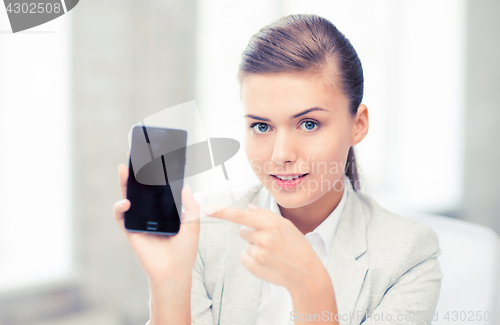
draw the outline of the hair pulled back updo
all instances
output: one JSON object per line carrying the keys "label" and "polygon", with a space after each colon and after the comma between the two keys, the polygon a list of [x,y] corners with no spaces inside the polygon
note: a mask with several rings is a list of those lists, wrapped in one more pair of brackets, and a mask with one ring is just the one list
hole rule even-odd
{"label": "hair pulled back updo", "polygon": [[[364,80],[362,66],[356,51],[347,38],[328,20],[313,14],[296,14],[286,16],[264,27],[256,34],[252,36],[247,46],[242,53],[237,78],[240,85],[247,74],[274,74],[286,72],[300,73],[306,75],[322,77],[345,94],[349,101],[349,110],[352,116],[355,116],[363,96],[363,86]],[[344,171],[356,192],[359,188],[359,182],[354,149],[350,146]]]}

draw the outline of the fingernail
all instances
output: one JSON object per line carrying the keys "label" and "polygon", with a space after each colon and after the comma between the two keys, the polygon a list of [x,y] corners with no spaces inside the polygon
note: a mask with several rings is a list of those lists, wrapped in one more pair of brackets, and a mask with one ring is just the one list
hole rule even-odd
{"label": "fingernail", "polygon": [[206,215],[211,215],[215,212],[212,208],[208,207],[207,207],[203,209],[203,213]]}
{"label": "fingernail", "polygon": [[121,206],[124,206],[122,205],[126,204],[127,199],[123,199],[121,200],[117,203]]}
{"label": "fingernail", "polygon": [[248,209],[251,210],[256,210],[259,208],[255,205],[250,203],[248,205]]}
{"label": "fingernail", "polygon": [[186,188],[187,194],[192,195],[192,192],[190,187],[187,183],[185,186]]}

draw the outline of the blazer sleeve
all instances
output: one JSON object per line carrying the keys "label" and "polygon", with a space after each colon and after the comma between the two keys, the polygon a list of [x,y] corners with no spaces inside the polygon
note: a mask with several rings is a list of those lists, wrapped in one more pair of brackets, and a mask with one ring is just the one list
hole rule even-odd
{"label": "blazer sleeve", "polygon": [[401,245],[396,257],[402,261],[394,271],[390,286],[386,291],[377,307],[369,314],[365,314],[360,324],[366,325],[383,324],[393,324],[418,325],[431,324],[439,296],[441,285],[442,274],[437,257],[441,255],[437,234],[432,228],[424,224],[416,223],[405,237],[405,243]]}

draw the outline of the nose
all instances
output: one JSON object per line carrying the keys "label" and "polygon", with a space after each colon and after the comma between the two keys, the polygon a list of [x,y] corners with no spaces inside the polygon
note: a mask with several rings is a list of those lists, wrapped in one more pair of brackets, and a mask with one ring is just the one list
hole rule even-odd
{"label": "nose", "polygon": [[277,164],[282,164],[295,162],[297,158],[296,155],[296,149],[294,146],[294,142],[292,138],[284,132],[277,132],[274,144],[273,153],[271,159]]}

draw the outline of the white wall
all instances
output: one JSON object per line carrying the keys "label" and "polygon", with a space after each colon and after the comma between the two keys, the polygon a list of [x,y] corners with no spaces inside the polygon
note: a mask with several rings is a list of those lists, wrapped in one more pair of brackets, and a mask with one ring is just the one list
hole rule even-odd
{"label": "white wall", "polygon": [[500,204],[500,149],[499,141],[500,137],[500,90],[500,1],[486,0],[479,1],[469,0],[467,4],[467,51],[466,104],[465,157],[464,199],[461,206],[462,215],[464,219],[491,227],[500,234],[500,220],[499,216]]}

